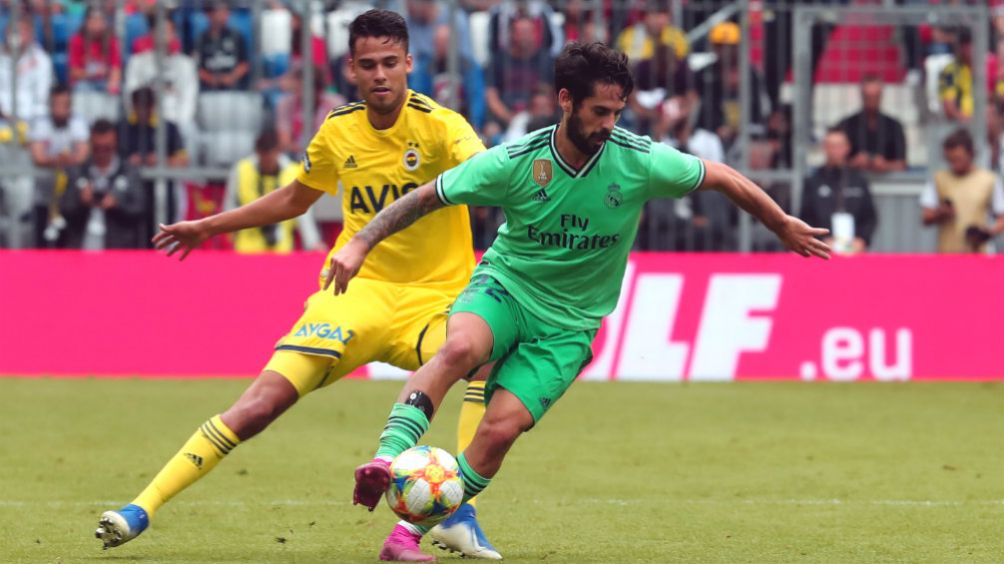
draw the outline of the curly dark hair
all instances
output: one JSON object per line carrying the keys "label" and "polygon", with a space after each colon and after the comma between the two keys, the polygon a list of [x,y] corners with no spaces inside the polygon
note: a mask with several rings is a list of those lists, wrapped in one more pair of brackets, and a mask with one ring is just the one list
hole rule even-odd
{"label": "curly dark hair", "polygon": [[353,20],[349,26],[349,52],[354,55],[355,51],[356,39],[370,37],[385,37],[396,43],[401,43],[407,53],[409,46],[409,36],[406,23],[401,15],[393,11],[378,9],[370,9]]}
{"label": "curly dark hair", "polygon": [[600,42],[585,43],[577,42],[570,42],[562,50],[555,61],[554,76],[554,86],[556,93],[563,89],[568,89],[575,106],[594,93],[595,83],[618,84],[622,89],[622,95],[625,100],[634,89],[634,81],[626,55]]}

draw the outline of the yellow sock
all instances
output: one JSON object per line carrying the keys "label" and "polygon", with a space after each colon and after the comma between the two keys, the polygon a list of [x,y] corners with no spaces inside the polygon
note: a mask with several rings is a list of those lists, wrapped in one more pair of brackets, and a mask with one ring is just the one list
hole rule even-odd
{"label": "yellow sock", "polygon": [[[465,450],[472,440],[479,424],[486,411],[484,396],[485,381],[470,381],[467,387],[459,415],[457,435],[458,444],[457,451],[458,455]],[[476,505],[476,497],[467,502]]]}
{"label": "yellow sock", "polygon": [[174,496],[201,478],[215,467],[220,460],[242,441],[223,422],[218,414],[202,425],[188,440],[177,454],[172,457],[151,482],[132,503],[142,507],[152,519],[154,513],[162,505]]}

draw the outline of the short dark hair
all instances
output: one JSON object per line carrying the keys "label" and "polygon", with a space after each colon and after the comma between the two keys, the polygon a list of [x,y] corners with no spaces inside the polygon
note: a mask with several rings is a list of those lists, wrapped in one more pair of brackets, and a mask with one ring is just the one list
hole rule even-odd
{"label": "short dark hair", "polygon": [[276,130],[270,128],[262,131],[255,140],[255,152],[265,152],[274,150],[279,148],[279,139]]}
{"label": "short dark hair", "polygon": [[634,89],[634,82],[626,55],[599,42],[585,43],[572,41],[566,45],[556,59],[554,70],[554,87],[556,92],[567,89],[576,105],[593,94],[596,82],[619,85],[625,100]]}
{"label": "short dark hair", "polygon": [[401,43],[407,53],[409,48],[409,36],[406,22],[401,15],[393,11],[378,9],[370,9],[357,17],[349,24],[349,52],[354,55],[355,51],[355,44],[357,39],[368,37],[387,37],[395,43]]}
{"label": "short dark hair", "polygon": [[832,126],[827,128],[826,135],[837,134],[842,135],[849,140],[849,136],[847,134],[846,130],[839,126]]}
{"label": "short dark hair", "polygon": [[975,152],[973,139],[969,131],[963,128],[959,128],[948,136],[943,142],[943,149],[947,151],[959,147],[963,147],[972,156]]}
{"label": "short dark hair", "polygon": [[69,87],[64,83],[60,82],[51,87],[49,94],[50,99],[55,96],[60,95],[70,95],[71,91]]}
{"label": "short dark hair", "polygon": [[149,107],[154,107],[156,100],[156,95],[154,90],[148,86],[143,86],[133,91],[130,97],[133,108],[138,106]]}
{"label": "short dark hair", "polygon": [[90,133],[92,135],[101,135],[109,133],[117,133],[116,127],[110,120],[103,118],[97,120],[92,124]]}

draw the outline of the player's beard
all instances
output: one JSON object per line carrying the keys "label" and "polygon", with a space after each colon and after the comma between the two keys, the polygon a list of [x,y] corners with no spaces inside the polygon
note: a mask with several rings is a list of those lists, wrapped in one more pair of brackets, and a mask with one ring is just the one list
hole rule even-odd
{"label": "player's beard", "polygon": [[567,126],[567,130],[568,138],[579,151],[586,155],[592,155],[599,151],[609,134],[608,132],[598,131],[591,135],[587,135],[581,119],[574,110],[568,119]]}
{"label": "player's beard", "polygon": [[398,110],[404,103],[407,96],[407,89],[401,89],[400,93],[391,100],[384,103],[377,102],[376,96],[366,101],[368,107],[378,114],[385,115],[392,114]]}

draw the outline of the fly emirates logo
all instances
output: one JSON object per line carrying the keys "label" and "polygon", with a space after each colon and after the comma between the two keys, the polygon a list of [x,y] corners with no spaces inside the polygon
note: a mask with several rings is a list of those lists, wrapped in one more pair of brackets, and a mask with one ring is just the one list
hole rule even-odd
{"label": "fly emirates logo", "polygon": [[561,214],[560,219],[560,225],[561,231],[546,231],[532,225],[527,227],[527,235],[529,239],[545,247],[555,247],[573,250],[592,250],[608,248],[618,243],[621,239],[620,234],[591,234],[587,233],[590,223],[589,218],[577,216],[572,214]]}

